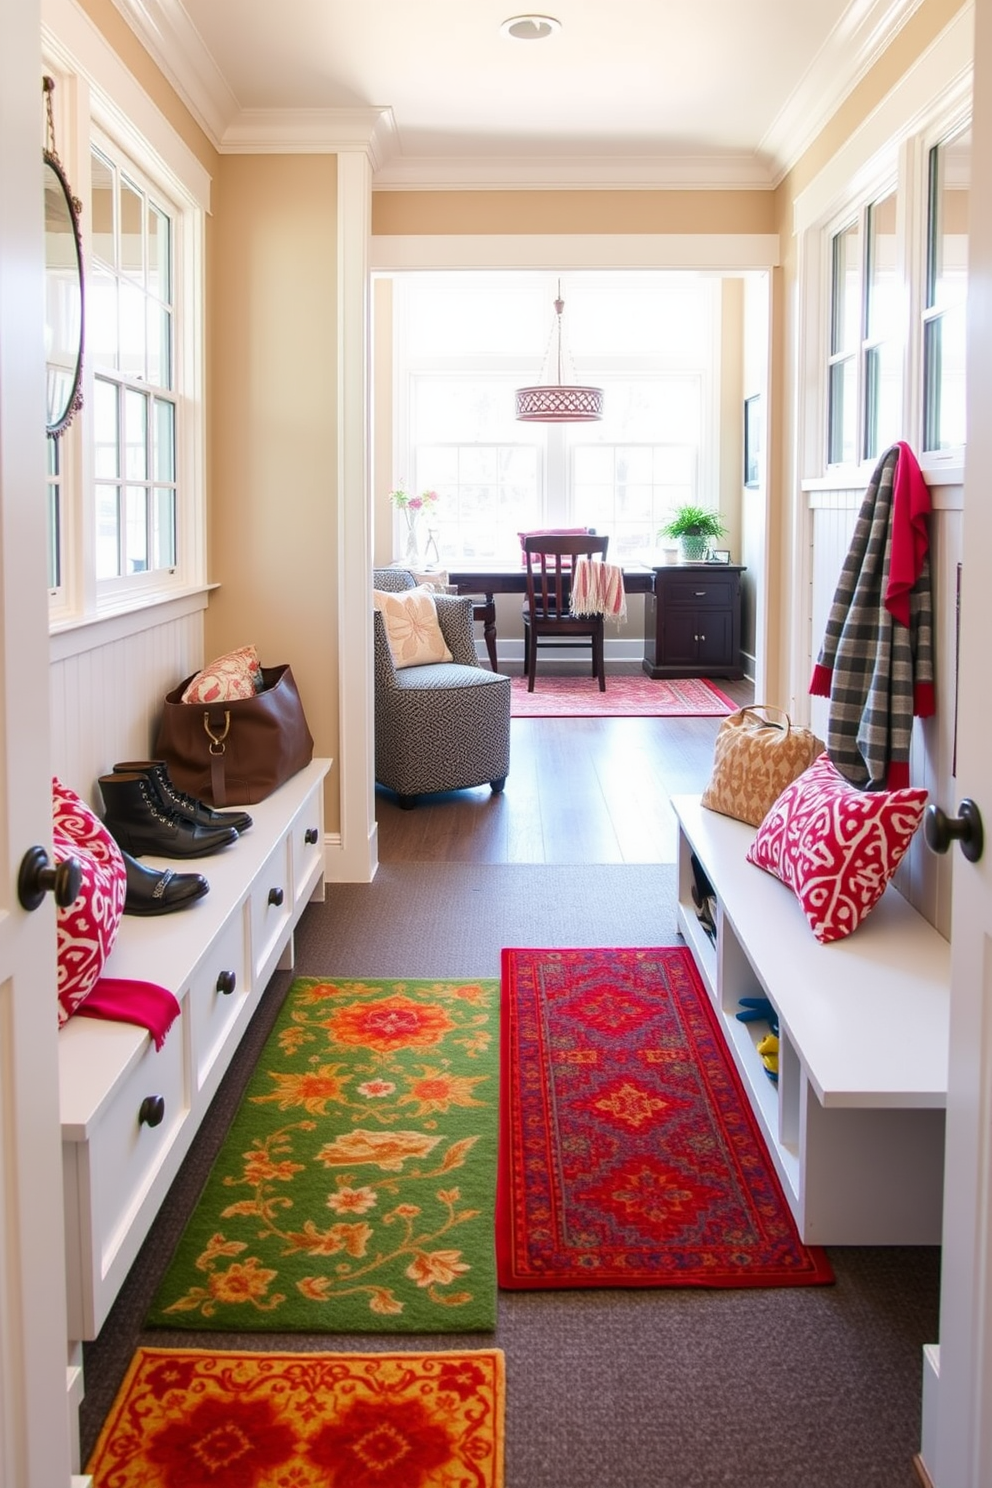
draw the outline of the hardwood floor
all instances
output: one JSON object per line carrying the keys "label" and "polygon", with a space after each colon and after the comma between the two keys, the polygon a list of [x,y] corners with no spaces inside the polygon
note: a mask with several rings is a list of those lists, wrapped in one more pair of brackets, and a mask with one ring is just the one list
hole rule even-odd
{"label": "hardwood floor", "polygon": [[[524,718],[511,721],[511,769],[503,795],[493,796],[488,786],[421,798],[414,810],[399,809],[391,792],[376,790],[380,861],[565,864],[674,862],[676,833],[670,795],[702,791],[708,781],[719,718]],[[751,683],[719,681],[719,687],[741,705],[754,700]]]}

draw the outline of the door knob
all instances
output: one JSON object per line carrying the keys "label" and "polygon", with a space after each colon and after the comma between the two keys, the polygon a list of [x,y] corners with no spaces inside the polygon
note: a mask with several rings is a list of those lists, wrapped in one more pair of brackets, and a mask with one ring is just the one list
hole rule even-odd
{"label": "door knob", "polygon": [[50,865],[47,852],[43,846],[35,846],[28,849],[21,863],[18,876],[18,899],[24,909],[30,911],[38,908],[47,892],[53,892],[56,904],[64,909],[70,907],[79,895],[82,885],[82,867],[78,860],[71,856],[62,860],[54,868]]}
{"label": "door knob", "polygon": [[974,801],[966,798],[960,804],[957,817],[949,817],[936,805],[928,806],[924,818],[924,834],[927,845],[933,852],[941,854],[946,853],[954,841],[959,841],[964,855],[970,862],[977,862],[982,855],[984,843],[983,824],[979,809]]}

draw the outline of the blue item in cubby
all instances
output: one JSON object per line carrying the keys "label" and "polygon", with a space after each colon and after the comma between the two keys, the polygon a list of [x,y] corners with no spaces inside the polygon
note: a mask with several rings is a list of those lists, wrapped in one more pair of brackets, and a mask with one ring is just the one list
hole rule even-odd
{"label": "blue item in cubby", "polygon": [[772,1032],[777,1036],[779,1031],[777,1014],[768,998],[757,996],[748,996],[739,998],[740,1009],[735,1016],[739,1021],[746,1022],[764,1020],[768,1022]]}

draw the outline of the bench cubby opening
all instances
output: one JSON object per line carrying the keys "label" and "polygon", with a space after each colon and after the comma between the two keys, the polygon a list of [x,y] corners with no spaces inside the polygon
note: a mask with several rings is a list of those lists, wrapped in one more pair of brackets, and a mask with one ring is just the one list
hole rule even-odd
{"label": "bench cubby opening", "polygon": [[[745,860],[755,829],[702,807],[697,796],[673,798],[678,825],[678,929],[692,952],[804,1242],[812,1244],[940,1244],[950,978],[950,944],[891,886],[854,935],[825,946],[816,941],[795,898],[785,885]],[[757,1048],[769,1024],[737,1020],[741,997],[767,996],[779,1024],[779,1080],[770,1081]],[[695,856],[717,899],[715,944],[700,921],[693,896]]]}

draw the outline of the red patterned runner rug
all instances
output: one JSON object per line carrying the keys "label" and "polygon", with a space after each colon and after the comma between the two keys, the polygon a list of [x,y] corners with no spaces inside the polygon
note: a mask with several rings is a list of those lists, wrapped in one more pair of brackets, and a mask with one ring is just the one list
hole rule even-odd
{"label": "red patterned runner rug", "polygon": [[97,1488],[291,1488],[473,1488],[502,1488],[504,1477],[504,1356],[500,1350],[418,1353],[255,1353],[141,1348],[137,1351],[86,1469]]}
{"label": "red patterned runner rug", "polygon": [[589,675],[573,676],[543,674],[538,669],[534,691],[528,693],[526,676],[511,677],[511,713],[513,717],[579,717],[590,716],[613,717],[716,717],[730,715],[738,705],[712,683],[702,678],[651,679],[645,675],[608,676],[606,692],[600,692],[597,681]]}
{"label": "red patterned runner rug", "polygon": [[705,990],[686,947],[657,949],[503,950],[501,1139],[496,1211],[497,1273],[500,1286],[511,1289],[593,1286],[783,1286],[832,1282],[833,1275],[823,1250],[803,1245]]}

